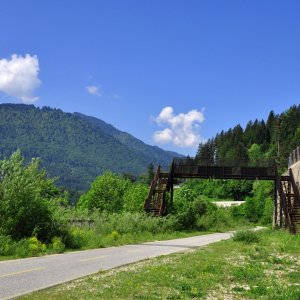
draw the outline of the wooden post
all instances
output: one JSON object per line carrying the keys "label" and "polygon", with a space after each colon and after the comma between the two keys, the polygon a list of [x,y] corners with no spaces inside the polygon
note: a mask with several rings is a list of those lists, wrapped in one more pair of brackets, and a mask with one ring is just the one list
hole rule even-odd
{"label": "wooden post", "polygon": [[273,220],[273,228],[276,228],[278,225],[278,207],[277,190],[277,186],[276,181],[278,180],[274,180],[274,203]]}

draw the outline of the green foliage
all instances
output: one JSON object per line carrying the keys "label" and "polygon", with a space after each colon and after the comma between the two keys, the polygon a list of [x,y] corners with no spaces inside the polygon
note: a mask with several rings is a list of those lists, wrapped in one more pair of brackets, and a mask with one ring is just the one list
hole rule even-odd
{"label": "green foliage", "polygon": [[230,228],[233,228],[236,224],[237,220],[233,220],[233,216],[230,211],[231,210],[226,209],[218,208],[211,200],[204,196],[200,195],[195,191],[198,189],[193,189],[189,183],[188,183],[175,191],[174,200],[174,207],[173,212],[176,217],[178,221],[178,225],[180,229],[195,229],[204,231],[223,230]]}
{"label": "green foliage", "polygon": [[248,197],[245,202],[244,211],[245,216],[248,220],[252,222],[256,222],[260,221],[265,224],[270,223],[272,216],[273,206],[273,202],[272,198],[273,194],[273,182],[269,181],[255,181],[253,187],[253,197]]}
{"label": "green foliage", "polygon": [[242,231],[236,231],[238,232],[234,233],[233,238],[234,241],[238,241],[243,242],[248,244],[253,243],[257,243],[260,241],[260,237],[258,232],[250,230],[244,230]]}
{"label": "green foliage", "polygon": [[249,149],[248,148],[249,164],[251,166],[255,166],[259,165],[259,164],[263,157],[263,153],[262,153],[260,145],[259,145],[255,143],[254,144],[253,143]]}
{"label": "green foliage", "polygon": [[45,244],[42,244],[36,237],[32,237],[27,239],[28,241],[28,247],[30,255],[30,256],[34,256],[38,254],[38,253],[46,250],[46,248]]}
{"label": "green foliage", "polygon": [[253,223],[259,223],[267,225],[272,223],[272,217],[274,206],[273,201],[273,197],[274,189],[273,182],[269,181],[255,181],[253,185],[253,195],[250,197],[246,197],[245,203],[240,206],[236,206],[230,208],[232,216],[239,219],[244,218],[249,221]]}
{"label": "green foliage", "polygon": [[56,253],[61,253],[66,248],[60,237],[52,237],[52,243],[46,244],[42,242],[35,236],[28,238],[24,238],[20,240],[13,240],[11,237],[7,236],[0,235],[0,256],[13,257],[28,257]]}
{"label": "green foliage", "polygon": [[155,175],[154,167],[153,163],[150,163],[147,167],[147,184],[150,185]]}
{"label": "green foliage", "polygon": [[176,229],[177,220],[174,216],[170,216],[158,218],[154,218],[144,213],[130,212],[125,212],[117,214],[99,213],[98,212],[94,214],[95,226],[95,230],[100,233],[106,235],[110,234],[111,232],[116,231],[120,234],[131,234],[147,232],[158,233],[170,231]]}
{"label": "green foliage", "polygon": [[132,183],[128,180],[118,175],[114,174],[110,172],[105,172],[102,176],[98,176],[91,185],[91,189],[86,193],[81,196],[78,202],[78,208],[89,209],[87,210],[92,211],[96,209],[100,211],[115,212],[120,212],[123,208],[123,200],[125,193],[131,185]]}
{"label": "green foliage", "polygon": [[39,160],[34,159],[26,165],[20,151],[16,151],[11,157],[0,162],[0,233],[5,235],[9,235],[14,239],[20,239],[24,237],[30,237],[34,235],[43,241],[48,241],[52,236],[61,234],[60,224],[54,218],[55,203],[54,199],[58,199],[57,191],[51,179],[47,179],[45,171],[39,171]]}
{"label": "green foliage", "polygon": [[130,186],[126,191],[124,195],[124,209],[125,211],[134,212],[142,212],[143,210],[144,203],[149,191],[149,187],[147,185],[139,183],[135,183]]}
{"label": "green foliage", "polygon": [[52,248],[55,253],[61,253],[63,252],[65,248],[65,244],[62,241],[61,237],[54,236],[56,237],[53,237],[51,241],[52,243]]}
{"label": "green foliage", "polygon": [[177,220],[174,216],[170,216],[158,218],[154,218],[144,213],[133,212],[111,213],[103,212],[101,213],[97,211],[93,213],[94,222],[91,229],[74,227],[70,228],[70,233],[66,242],[67,246],[74,249],[79,248],[91,248],[104,247],[155,239],[166,236],[166,234],[170,234],[170,238],[175,236],[177,234],[174,230],[177,226]]}
{"label": "green foliage", "polygon": [[292,150],[299,146],[300,130],[300,105],[294,105],[284,112],[278,115],[271,111],[266,122],[262,120],[249,121],[244,130],[239,124],[225,132],[223,131],[205,143],[200,144],[198,150],[196,157],[197,161],[204,164],[233,165],[243,165],[258,166],[272,160],[277,162],[279,167],[280,173],[286,169],[288,157]]}
{"label": "green foliage", "polygon": [[203,195],[216,200],[225,199],[230,199],[241,200],[248,196],[252,195],[252,188],[253,182],[248,180],[232,180],[210,179],[203,179],[197,180],[193,179],[186,182],[185,186],[193,190],[198,195]]}
{"label": "green foliage", "polygon": [[233,228],[237,226],[237,220],[233,219],[231,214],[229,210],[225,208],[219,208],[215,207],[214,209],[209,211],[205,214],[204,214],[199,218],[197,220],[196,226],[197,230],[208,231],[219,231],[228,230],[228,228]]}

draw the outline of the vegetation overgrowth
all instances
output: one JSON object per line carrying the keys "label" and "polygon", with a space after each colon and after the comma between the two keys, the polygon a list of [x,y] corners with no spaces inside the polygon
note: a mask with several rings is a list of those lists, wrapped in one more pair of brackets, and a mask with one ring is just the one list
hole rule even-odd
{"label": "vegetation overgrowth", "polygon": [[262,231],[237,233],[234,239],[219,242],[199,249],[144,261],[139,263],[107,271],[102,271],[82,279],[76,280],[45,290],[21,297],[21,299],[117,299],[249,299],[296,300],[300,299],[300,288],[299,284],[300,276],[300,236],[295,236],[283,231],[263,230]]}
{"label": "vegetation overgrowth", "polygon": [[[257,223],[270,224],[272,213],[272,182],[254,182],[253,187],[242,206],[236,206],[228,208],[218,208],[208,196],[209,185],[205,190],[203,181],[197,180],[184,183],[174,191],[174,203],[169,209],[169,213],[166,217],[155,218],[143,213],[143,204],[148,192],[148,186],[142,181],[133,181],[126,177],[109,172],[95,178],[90,189],[80,197],[76,207],[69,206],[68,194],[55,186],[55,179],[48,179],[45,169],[40,169],[38,159],[33,159],[27,164],[19,151],[16,151],[10,158],[0,161],[0,257],[22,257],[62,252],[66,249],[83,249],[112,246],[156,239],[164,239],[185,236],[191,232],[202,232],[223,231],[247,227]],[[220,182],[219,189],[225,195],[235,183],[230,181],[225,185]],[[149,168],[148,177],[153,176],[153,168]],[[146,173],[145,178],[148,183],[151,178],[147,178]],[[247,182],[245,188],[250,189]]]}

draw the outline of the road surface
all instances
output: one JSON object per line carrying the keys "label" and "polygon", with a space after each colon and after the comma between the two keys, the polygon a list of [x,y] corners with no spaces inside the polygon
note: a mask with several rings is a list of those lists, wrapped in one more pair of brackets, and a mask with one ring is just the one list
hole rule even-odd
{"label": "road surface", "polygon": [[0,299],[10,299],[28,293],[91,274],[95,273],[101,270],[106,270],[146,259],[169,254],[199,247],[222,240],[228,239],[232,236],[232,232],[226,233],[218,233],[179,239],[163,241],[149,242],[141,244],[81,251],[38,257],[5,261],[0,262]]}

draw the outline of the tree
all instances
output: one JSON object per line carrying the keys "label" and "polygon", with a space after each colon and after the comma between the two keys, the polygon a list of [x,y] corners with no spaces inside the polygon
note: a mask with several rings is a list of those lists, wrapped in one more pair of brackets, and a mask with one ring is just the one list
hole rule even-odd
{"label": "tree", "polygon": [[147,168],[147,184],[150,185],[155,175],[154,167],[153,163],[150,163]]}
{"label": "tree", "polygon": [[253,143],[249,149],[248,148],[248,153],[250,166],[259,166],[259,164],[263,159],[263,154],[261,150],[261,148],[258,144],[254,143],[254,145]]}
{"label": "tree", "polygon": [[149,189],[146,184],[136,183],[129,187],[128,189],[125,193],[124,198],[124,210],[127,211],[132,212],[136,212],[143,211],[143,206],[148,193]]}
{"label": "tree", "polygon": [[123,204],[124,200],[123,198],[125,193],[129,188],[132,184],[130,180],[122,178],[122,177],[111,172],[106,172],[101,176],[96,177],[89,191],[81,196],[77,204],[79,208],[87,209],[90,211],[97,209],[101,211],[114,212],[120,212],[123,208]]}
{"label": "tree", "polygon": [[60,234],[58,225],[54,218],[54,207],[59,200],[59,195],[58,190],[54,185],[54,180],[47,179],[45,170],[40,171],[39,168],[40,161],[37,159],[33,159],[26,166],[20,151],[16,151],[11,157],[0,162],[0,234],[9,235],[15,239],[20,239],[24,237],[37,236],[40,240],[49,241],[54,236]]}
{"label": "tree", "polygon": [[216,151],[215,142],[213,139],[209,139],[206,143],[200,143],[198,149],[196,156],[196,159],[197,163],[204,165],[210,165],[214,164],[215,160]]}

